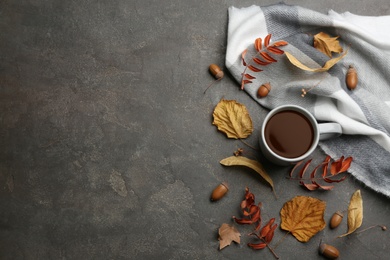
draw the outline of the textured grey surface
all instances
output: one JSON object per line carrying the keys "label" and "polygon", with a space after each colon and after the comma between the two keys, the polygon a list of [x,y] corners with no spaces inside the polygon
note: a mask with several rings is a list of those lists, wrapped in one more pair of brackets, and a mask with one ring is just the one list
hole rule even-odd
{"label": "textured grey surface", "polygon": [[[226,47],[227,8],[232,5],[243,7],[254,4],[269,5],[276,1],[124,1],[0,0],[0,259],[208,259],[273,258],[269,251],[252,251],[247,247],[249,227],[240,227],[243,243],[218,251],[217,229],[223,223],[232,223],[231,216],[239,214],[238,207],[247,185],[263,204],[262,213],[264,220],[275,216],[279,224],[279,211],[284,202],[297,195],[309,195],[327,201],[326,220],[337,210],[346,209],[352,192],[361,188],[365,206],[363,228],[378,224],[389,225],[389,199],[375,193],[351,177],[329,192],[306,192],[294,181],[286,180],[288,169],[270,165],[258,154],[238,141],[228,140],[211,125],[213,108],[221,98],[235,99],[247,106],[257,130],[267,112],[256,104],[248,95],[238,89],[238,85],[229,74],[204,95],[203,91],[212,80],[207,68],[212,62],[223,66]],[[276,251],[282,259],[321,259],[316,250],[321,238],[337,246],[341,252],[341,259],[386,259],[390,248],[390,234],[377,228],[342,239],[332,239],[346,230],[346,220],[338,230],[325,229],[304,245],[288,235]],[[331,9],[365,15],[390,15],[390,4],[387,0],[350,2],[344,1],[286,1],[287,4],[298,4],[324,13]],[[218,161],[230,155],[239,147],[244,147],[248,154],[262,161],[275,182],[278,200],[259,176],[245,168],[223,168]],[[228,182],[231,188],[227,196],[217,203],[210,203],[209,197],[213,188],[222,181]],[[246,141],[257,146],[257,131]],[[274,244],[286,233],[277,228]],[[314,160],[321,161],[324,156],[321,151],[315,151]]]}

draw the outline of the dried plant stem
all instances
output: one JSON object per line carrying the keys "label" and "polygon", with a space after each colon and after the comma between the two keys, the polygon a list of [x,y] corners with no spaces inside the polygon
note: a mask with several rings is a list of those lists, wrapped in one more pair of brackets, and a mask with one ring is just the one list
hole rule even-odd
{"label": "dried plant stem", "polygon": [[258,149],[252,146],[243,140],[244,139],[239,138],[240,141],[247,146],[253,149],[254,150],[258,151]]}
{"label": "dried plant stem", "polygon": [[276,245],[275,247],[274,245],[274,249],[276,249],[284,240],[290,233],[290,231],[288,231],[278,242]]}
{"label": "dried plant stem", "polygon": [[311,87],[307,89],[303,88],[302,88],[301,92],[302,92],[301,96],[304,97],[305,97],[306,94],[310,91],[316,87],[326,78],[327,74],[328,73],[324,73],[324,75],[318,83]]}
{"label": "dried plant stem", "polygon": [[203,94],[205,94],[208,89],[218,81],[219,81],[223,78],[220,78],[215,80],[210,84],[209,85],[204,91]]}
{"label": "dried plant stem", "polygon": [[358,234],[364,232],[368,230],[376,227],[380,227],[384,232],[385,230],[386,232],[387,228],[386,226],[377,224],[378,225],[375,225],[371,226],[359,231],[355,232],[355,234]]}
{"label": "dried plant stem", "polygon": [[323,180],[321,179],[326,178],[339,177],[337,176],[343,173],[346,173],[344,172],[340,173],[339,173],[335,175],[328,175],[323,177],[307,178],[300,178],[286,177],[286,179],[293,180],[301,180],[303,181],[308,180],[306,181],[315,180]]}
{"label": "dried plant stem", "polygon": [[254,235],[260,240],[264,243],[265,243],[267,247],[277,260],[278,258],[279,260],[279,257],[274,250],[275,250],[276,247],[273,248],[269,246],[269,245],[264,238],[260,237],[259,235],[255,233],[252,233],[248,235]]}
{"label": "dried plant stem", "polygon": [[277,260],[278,258],[279,260],[279,257],[276,253],[273,248],[272,248],[267,244],[266,243],[267,247]]}

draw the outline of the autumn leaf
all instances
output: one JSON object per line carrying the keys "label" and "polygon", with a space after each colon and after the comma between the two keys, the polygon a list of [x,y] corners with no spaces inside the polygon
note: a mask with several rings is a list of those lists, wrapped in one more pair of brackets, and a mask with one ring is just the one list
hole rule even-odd
{"label": "autumn leaf", "polygon": [[271,178],[266,172],[264,168],[261,164],[261,163],[255,160],[252,160],[242,156],[231,156],[220,161],[221,164],[225,166],[245,166],[250,168],[257,172],[271,187],[274,191],[274,186],[273,181]]}
{"label": "autumn leaf", "polygon": [[281,229],[291,232],[296,239],[301,242],[306,242],[317,233],[325,228],[324,214],[325,210],[326,204],[325,202],[315,198],[304,196],[296,196],[291,200],[285,203],[283,207],[280,212],[281,220]]}
{"label": "autumn leaf", "polygon": [[218,237],[219,243],[219,249],[221,250],[227,246],[229,246],[231,243],[233,241],[239,244],[240,242],[240,238],[241,234],[240,233],[234,226],[223,223],[219,229],[219,239]]}
{"label": "autumn leaf", "polygon": [[314,47],[331,58],[332,56],[332,52],[338,53],[342,53],[343,49],[340,45],[338,40],[339,36],[333,37],[323,32],[317,33],[319,34],[314,35]]}
{"label": "autumn leaf", "polygon": [[213,115],[214,119],[213,124],[217,126],[218,130],[226,134],[228,138],[240,139],[248,137],[253,131],[253,126],[251,118],[245,106],[239,103],[234,100],[226,100],[222,99],[217,105],[214,110]]}
{"label": "autumn leaf", "polygon": [[356,190],[358,191],[355,191],[351,198],[350,203],[348,209],[348,218],[347,222],[348,226],[348,232],[345,234],[339,236],[339,237],[343,237],[348,235],[352,233],[358,229],[362,224],[363,218],[363,202],[360,190]]}
{"label": "autumn leaf", "polygon": [[344,58],[347,53],[347,51],[346,51],[337,57],[331,59],[326,62],[323,67],[317,68],[311,68],[301,63],[298,59],[288,52],[285,52],[286,55],[290,62],[297,67],[301,69],[306,71],[317,72],[323,72],[327,71],[331,68],[339,61],[343,58]]}

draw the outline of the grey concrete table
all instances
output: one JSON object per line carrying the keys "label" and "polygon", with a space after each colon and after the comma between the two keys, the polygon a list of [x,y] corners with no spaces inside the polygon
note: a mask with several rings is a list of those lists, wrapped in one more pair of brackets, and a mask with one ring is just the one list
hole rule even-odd
{"label": "grey concrete table", "polygon": [[[297,195],[308,195],[327,201],[326,220],[337,210],[346,208],[352,192],[361,188],[365,208],[363,228],[377,224],[389,225],[389,199],[375,193],[350,177],[330,192],[307,193],[296,183],[286,179],[287,169],[270,165],[257,154],[276,183],[278,200],[260,177],[245,168],[223,168],[218,162],[244,144],[226,138],[211,125],[213,108],[221,98],[235,99],[247,106],[257,130],[267,112],[240,90],[237,83],[228,75],[204,95],[203,91],[212,80],[207,68],[212,62],[223,66],[226,48],[227,10],[229,6],[245,7],[253,4],[268,5],[277,1],[217,1],[85,0],[17,0],[0,0],[0,259],[274,259],[268,250],[254,251],[247,247],[249,229],[242,228],[242,242],[218,251],[217,230],[222,223],[232,223],[231,216],[239,213],[238,206],[243,197],[246,185],[263,202],[262,215],[265,220],[275,216],[280,223],[279,211],[284,202]],[[331,242],[341,250],[341,259],[389,259],[390,233],[375,229]],[[368,1],[285,1],[325,13],[331,9],[365,15],[390,15],[390,4],[388,0]],[[276,250],[281,259],[323,259],[317,252],[319,239],[330,240],[347,229],[345,219],[343,229],[334,231],[327,228],[305,244],[298,242],[289,235]],[[213,187],[226,180],[231,186],[228,195],[216,203],[210,203],[209,197]],[[257,146],[258,130],[246,141]],[[277,228],[274,241],[281,239],[285,232]],[[322,161],[322,151],[316,151],[314,158]]]}

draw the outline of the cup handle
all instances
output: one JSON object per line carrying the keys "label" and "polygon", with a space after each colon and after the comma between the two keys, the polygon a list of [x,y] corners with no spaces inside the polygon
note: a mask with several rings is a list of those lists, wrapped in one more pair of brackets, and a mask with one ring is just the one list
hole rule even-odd
{"label": "cup handle", "polygon": [[320,137],[319,135],[319,140],[324,140],[337,137],[341,135],[342,133],[342,129],[340,124],[336,123],[319,123],[318,126]]}

